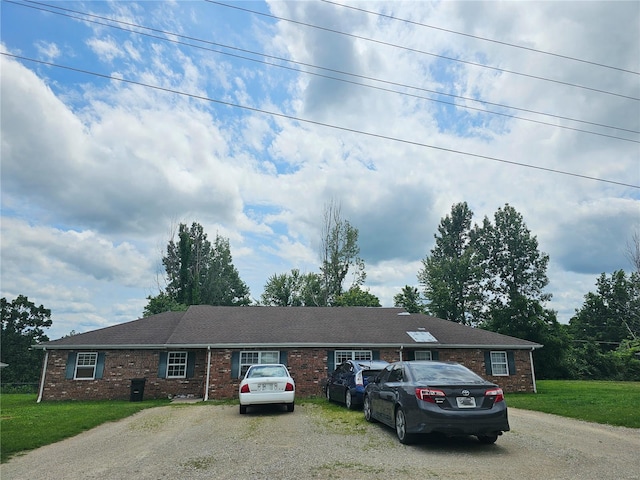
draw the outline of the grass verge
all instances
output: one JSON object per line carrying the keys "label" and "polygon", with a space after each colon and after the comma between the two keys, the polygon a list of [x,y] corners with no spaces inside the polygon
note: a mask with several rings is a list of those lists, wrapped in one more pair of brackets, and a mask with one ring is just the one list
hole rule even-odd
{"label": "grass verge", "polygon": [[516,393],[506,394],[507,403],[509,407],[538,411],[582,420],[590,422],[635,428],[640,428],[640,412],[637,407],[640,403],[640,382],[581,381],[539,380],[537,384],[538,394]]}
{"label": "grass verge", "polygon": [[37,396],[33,394],[5,394],[1,396],[0,410],[1,414],[0,429],[0,462],[4,463],[9,458],[17,453],[27,451],[65,439],[104,423],[121,419],[147,408],[168,404],[169,400],[148,400],[140,402],[116,401],[69,401],[36,403]]}

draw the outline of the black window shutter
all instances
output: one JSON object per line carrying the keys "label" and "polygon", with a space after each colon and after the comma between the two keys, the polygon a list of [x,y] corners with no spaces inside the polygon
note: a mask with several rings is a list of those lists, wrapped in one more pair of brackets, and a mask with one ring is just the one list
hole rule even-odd
{"label": "black window shutter", "polygon": [[194,375],[195,367],[195,360],[196,352],[190,351],[187,355],[187,362],[186,377],[191,379]]}
{"label": "black window shutter", "polygon": [[73,379],[75,370],[76,358],[77,355],[76,352],[69,352],[66,366],[65,375],[66,379]]}
{"label": "black window shutter", "polygon": [[431,352],[431,356],[432,360],[436,361],[439,360],[439,352],[437,350],[435,351],[432,350]]}
{"label": "black window shutter", "polygon": [[280,351],[279,362],[284,365],[286,366],[287,364],[288,356],[288,352],[286,351]]}
{"label": "black window shutter", "polygon": [[415,360],[415,351],[413,350],[408,350],[406,353],[406,359],[407,361],[411,361]]}
{"label": "black window shutter", "polygon": [[103,378],[104,367],[105,359],[105,354],[103,351],[102,353],[98,353],[97,360],[96,370],[95,375],[95,379],[99,379]]}
{"label": "black window shutter", "polygon": [[330,375],[335,369],[335,355],[333,350],[327,350],[327,370]]}
{"label": "black window shutter", "polygon": [[507,354],[508,365],[509,375],[515,375],[516,373],[515,359],[514,352],[510,350]]}
{"label": "black window shutter", "polygon": [[232,352],[231,359],[231,377],[235,379],[239,378],[240,372],[240,352],[236,351]]}
{"label": "black window shutter", "polygon": [[484,354],[485,366],[485,370],[487,375],[492,375],[491,356],[491,352],[489,351],[485,351]]}
{"label": "black window shutter", "polygon": [[372,352],[372,360],[380,360],[380,351],[375,350],[373,351]]}
{"label": "black window shutter", "polygon": [[166,352],[160,352],[159,357],[158,378],[166,378],[167,367],[168,353]]}

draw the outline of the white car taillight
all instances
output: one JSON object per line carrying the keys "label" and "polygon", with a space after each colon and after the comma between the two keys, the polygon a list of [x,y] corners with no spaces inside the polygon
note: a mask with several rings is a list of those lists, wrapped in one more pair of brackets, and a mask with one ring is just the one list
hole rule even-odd
{"label": "white car taillight", "polygon": [[363,379],[362,370],[358,372],[357,372],[355,376],[355,382],[357,386],[363,386]]}

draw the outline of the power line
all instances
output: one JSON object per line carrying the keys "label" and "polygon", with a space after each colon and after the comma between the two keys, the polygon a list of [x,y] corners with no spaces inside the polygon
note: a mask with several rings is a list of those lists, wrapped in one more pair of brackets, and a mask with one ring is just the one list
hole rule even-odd
{"label": "power line", "polygon": [[192,98],[272,116],[329,128],[385,140],[457,154],[491,161],[506,164],[528,168],[568,176],[637,189],[640,189],[640,185],[636,185],[579,174],[535,165],[492,157],[414,141],[359,130],[293,116],[285,114],[220,100],[167,88],[105,74],[30,58],[4,52],[0,52],[4,56],[85,74],[120,82],[149,88]]}
{"label": "power line", "polygon": [[421,50],[403,46],[380,40],[370,38],[308,23],[269,14],[237,6],[211,0],[203,0],[209,3],[254,14],[309,27],[324,31],[379,44],[439,58],[474,66],[533,79],[549,82],[586,90],[636,101],[640,101],[640,98],[595,88],[571,83],[530,74],[523,73],[483,64],[441,55]]}
{"label": "power line", "polygon": [[[309,71],[290,67],[230,53],[151,34],[75,16],[30,5],[26,5],[9,0],[4,0],[6,2],[50,13],[100,25],[177,44],[183,45],[262,64],[324,78],[415,98],[444,104],[488,114],[560,128],[583,133],[636,143],[640,141],[612,135],[542,121],[509,114],[432,98],[366,84]],[[70,9],[27,0],[31,4],[42,5],[52,8],[128,26],[143,29],[207,44],[294,64],[385,84],[417,90],[503,108],[565,120],[638,134],[639,131],[582,120],[521,108],[508,106],[467,97],[427,89],[410,85],[387,81],[371,77],[323,67],[287,59],[223,44],[137,24],[113,19],[106,17],[77,11]]]}
{"label": "power line", "polygon": [[373,15],[423,27],[463,36],[475,39],[493,43],[551,56],[583,63],[604,68],[611,69],[640,76],[640,72],[634,71],[600,63],[566,55],[551,52],[502,41],[479,36],[426,24],[373,11],[345,4],[338,3],[330,0],[320,0],[320,1],[340,7],[351,9]]}

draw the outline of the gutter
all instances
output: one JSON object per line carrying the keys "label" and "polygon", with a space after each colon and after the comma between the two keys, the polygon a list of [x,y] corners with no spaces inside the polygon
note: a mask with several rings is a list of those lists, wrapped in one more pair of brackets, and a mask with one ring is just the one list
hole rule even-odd
{"label": "gutter", "polygon": [[142,345],[138,344],[118,345],[101,344],[53,345],[34,345],[33,348],[45,350],[157,350],[184,349],[203,349],[208,348],[221,349],[266,348],[350,348],[420,348],[424,349],[435,348],[483,349],[533,350],[543,348],[542,344],[524,345],[492,344],[456,344],[426,343],[413,343],[409,345],[402,343],[330,343],[310,342],[304,343],[290,342],[282,343],[238,343],[194,344],[150,344]]}
{"label": "gutter", "polygon": [[209,345],[207,348],[208,352],[207,359],[207,367],[206,382],[204,398],[204,401],[208,401],[209,397],[210,374],[211,358],[211,348]]}
{"label": "gutter", "polygon": [[48,359],[49,353],[45,348],[42,349],[45,351],[45,356],[43,362],[43,367],[41,379],[38,396],[37,399],[37,403],[40,403],[42,399],[44,386],[45,384],[45,379],[47,368]]}

